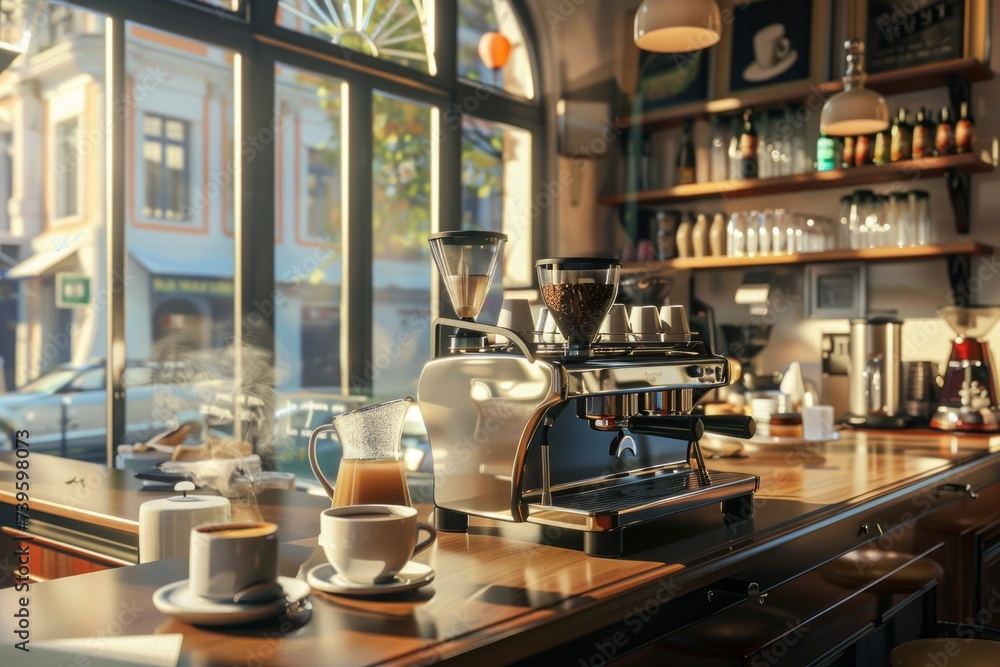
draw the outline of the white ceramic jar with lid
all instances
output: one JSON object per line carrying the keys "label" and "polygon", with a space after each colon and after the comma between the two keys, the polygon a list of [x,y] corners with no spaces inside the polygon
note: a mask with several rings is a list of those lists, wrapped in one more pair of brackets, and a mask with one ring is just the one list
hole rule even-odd
{"label": "white ceramic jar with lid", "polygon": [[173,487],[183,495],[147,501],[140,506],[139,519],[139,559],[141,563],[188,555],[191,529],[199,525],[210,523],[227,523],[231,521],[231,505],[228,499],[217,496],[187,495],[196,488],[193,483],[184,480]]}

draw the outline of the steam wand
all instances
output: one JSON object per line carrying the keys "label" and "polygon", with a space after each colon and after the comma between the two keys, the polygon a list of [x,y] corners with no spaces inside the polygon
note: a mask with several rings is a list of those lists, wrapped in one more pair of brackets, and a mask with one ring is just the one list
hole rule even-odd
{"label": "steam wand", "polygon": [[550,452],[548,436],[549,430],[554,424],[554,418],[547,416],[542,420],[541,448],[542,488],[541,502],[543,506],[552,506],[550,471]]}

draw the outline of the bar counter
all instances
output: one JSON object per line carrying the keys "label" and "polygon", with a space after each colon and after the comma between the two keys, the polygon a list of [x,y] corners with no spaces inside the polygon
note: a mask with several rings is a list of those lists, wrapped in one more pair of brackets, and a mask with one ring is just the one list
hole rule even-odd
{"label": "bar counter", "polygon": [[[121,567],[31,584],[29,593],[1,590],[3,643],[0,656],[22,660],[28,655],[12,649],[16,619],[9,613],[23,596],[30,598],[32,659],[42,656],[46,640],[172,633],[184,634],[180,664],[366,665],[371,664],[508,664],[516,662],[600,665],[634,651],[629,658],[689,651],[699,622],[732,614],[754,619],[758,646],[771,637],[786,637],[785,651],[807,650],[786,640],[790,631],[811,631],[808,651],[841,650],[848,627],[875,628],[915,594],[934,596],[934,581],[908,589],[885,587],[884,579],[870,578],[850,590],[834,585],[825,568],[858,548],[913,553],[889,575],[917,568],[922,557],[939,550],[942,542],[924,539],[915,528],[921,518],[965,503],[963,487],[982,492],[1000,479],[1000,438],[921,431],[887,432],[845,432],[839,441],[819,445],[773,448],[748,444],[739,456],[709,459],[709,469],[751,472],[761,477],[753,519],[726,526],[717,507],[697,509],[625,531],[625,554],[619,559],[590,558],[580,551],[581,536],[550,528],[474,521],[468,533],[440,533],[436,544],[416,558],[436,569],[435,582],[414,592],[383,598],[350,598],[313,591],[311,616],[305,623],[279,619],[244,627],[194,627],[159,613],[150,601],[155,589],[187,577],[185,558]],[[86,550],[109,558],[108,564],[133,562],[140,503],[168,494],[141,490],[141,483],[122,472],[41,455],[31,456],[31,518],[27,530],[87,532],[95,541]],[[234,503],[235,517],[260,517],[280,524],[282,574],[303,577],[304,565],[323,562],[315,540],[326,498],[299,492],[267,492],[251,503]],[[0,453],[0,497],[5,542],[15,545],[13,454]],[[815,620],[831,609],[842,628]],[[971,500],[974,512],[988,519],[987,505]],[[791,594],[793,584],[810,589],[807,599]],[[432,508],[420,505],[421,516],[429,518]],[[706,452],[729,453],[723,446]],[[116,622],[127,611],[127,622]]]}

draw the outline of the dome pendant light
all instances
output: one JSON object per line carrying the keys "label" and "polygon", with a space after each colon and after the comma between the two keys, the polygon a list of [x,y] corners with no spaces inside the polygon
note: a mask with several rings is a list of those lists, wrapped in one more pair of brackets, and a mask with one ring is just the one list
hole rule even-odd
{"label": "dome pendant light", "polygon": [[648,51],[666,53],[679,53],[696,51],[710,47],[718,43],[721,37],[721,16],[719,6],[715,0],[643,0],[635,15],[634,24],[634,41],[639,48]]}
{"label": "dome pendant light", "polygon": [[890,124],[888,106],[884,97],[875,91],[864,88],[864,83],[867,77],[864,71],[864,43],[859,40],[850,40],[845,43],[847,69],[843,78],[844,90],[828,99],[822,108],[820,120],[820,133],[830,136],[854,136],[875,134],[888,128]]}

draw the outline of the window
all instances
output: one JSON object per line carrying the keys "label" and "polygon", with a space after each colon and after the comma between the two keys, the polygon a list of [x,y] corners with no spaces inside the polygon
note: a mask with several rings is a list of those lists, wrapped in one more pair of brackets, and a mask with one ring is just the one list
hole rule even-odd
{"label": "window", "polygon": [[325,40],[343,49],[394,62],[431,74],[436,71],[431,35],[433,0],[360,0],[336,2],[316,2],[312,0],[279,0],[278,22],[281,26]]}
{"label": "window", "polygon": [[308,164],[307,187],[308,208],[306,236],[311,239],[321,239],[338,238],[340,234],[340,180],[338,151],[311,147],[308,151]]}
{"label": "window", "polygon": [[79,143],[78,134],[78,120],[74,118],[57,123],[55,130],[55,218],[62,218],[78,215],[79,210],[79,179],[80,175],[77,148]]}
{"label": "window", "polygon": [[145,202],[142,213],[145,218],[175,221],[188,221],[190,216],[188,209],[189,187],[188,160],[188,143],[189,127],[188,122],[147,113],[143,123],[143,154],[145,169]]}
{"label": "window", "polygon": [[499,89],[513,96],[530,99],[534,97],[534,89],[530,57],[522,26],[509,0],[458,0],[459,11],[458,24],[458,70],[461,78]]}
{"label": "window", "polygon": [[430,280],[432,273],[427,238],[431,230],[431,205],[435,187],[432,175],[436,167],[431,148],[432,108],[403,98],[377,92],[373,96],[373,169],[372,215],[374,255],[371,272],[373,284],[373,320],[371,371],[372,392],[375,397],[387,399],[402,394],[414,394],[421,368],[430,356],[431,340]]}
{"label": "window", "polygon": [[33,36],[37,41],[39,51],[43,51],[56,45],[72,35],[74,29],[73,22],[73,14],[74,10],[66,6],[53,4],[47,4],[44,9],[46,20],[35,22],[36,27]]}
{"label": "window", "polygon": [[[0,353],[14,368],[18,386],[66,362],[79,373],[78,361],[116,356],[135,364],[175,364],[180,380],[125,381],[124,402],[116,395],[107,424],[103,391],[94,390],[95,403],[73,402],[73,423],[81,424],[67,451],[102,457],[105,445],[139,441],[182,420],[209,421],[214,432],[250,440],[268,465],[286,465],[271,427],[279,422],[278,405],[326,405],[331,413],[414,392],[420,371],[433,352],[435,273],[426,240],[430,232],[465,227],[503,230],[511,239],[489,304],[498,303],[503,288],[529,286],[545,212],[532,209],[541,175],[544,118],[534,74],[532,33],[518,15],[523,0],[276,0],[262,3],[230,0],[88,0],[112,11],[111,22],[70,2],[44,4],[48,23],[37,32],[39,43],[24,56],[24,66],[7,69],[10,116],[0,115],[0,132],[9,131],[16,200],[10,208],[25,219],[3,238],[22,250],[4,277],[25,282],[0,295],[0,320],[19,319],[9,334],[0,331]],[[96,314],[84,308],[55,309],[54,273],[86,274],[95,294],[110,297]],[[252,425],[266,428],[248,432],[235,416],[259,388],[272,392],[274,412]],[[503,65],[480,55],[478,45],[491,32],[510,42],[511,53]],[[288,442],[288,457],[311,482],[304,460],[307,423]],[[126,291],[105,284],[108,261],[125,264]],[[108,238],[123,248],[123,257],[104,257]],[[121,85],[121,107],[104,97]],[[415,441],[423,437],[417,426],[406,434]]]}

